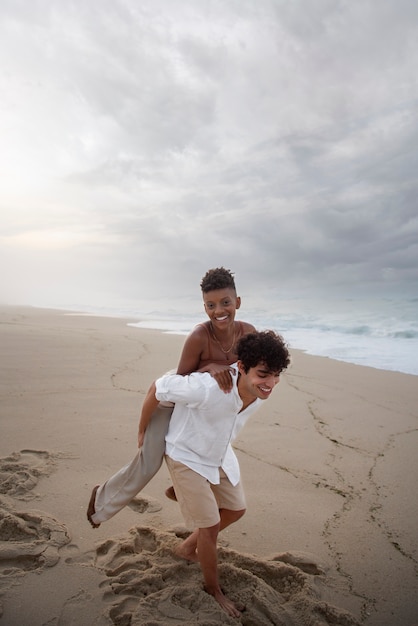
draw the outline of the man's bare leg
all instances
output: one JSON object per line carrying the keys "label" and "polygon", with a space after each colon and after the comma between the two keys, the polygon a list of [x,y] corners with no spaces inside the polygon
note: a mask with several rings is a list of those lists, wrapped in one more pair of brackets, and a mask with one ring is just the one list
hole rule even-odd
{"label": "man's bare leg", "polygon": [[216,525],[208,528],[200,528],[198,532],[197,545],[197,552],[205,583],[205,589],[218,603],[227,614],[233,617],[240,617],[241,613],[237,608],[232,600],[225,596],[219,584],[217,554],[217,538],[221,524]]}
{"label": "man's bare leg", "polygon": [[246,509],[239,510],[219,509],[220,517],[220,525],[219,532],[233,523],[237,522],[245,513]]}
{"label": "man's bare leg", "polygon": [[[180,557],[193,562],[198,562],[197,548],[199,529],[197,529],[184,540],[176,550],[175,554]],[[236,511],[225,509],[219,509],[220,517],[219,532],[231,524],[239,520],[245,513],[245,509]]]}
{"label": "man's bare leg", "polygon": [[178,556],[189,561],[198,562],[197,549],[197,545],[199,529],[196,529],[176,548],[175,553]]}

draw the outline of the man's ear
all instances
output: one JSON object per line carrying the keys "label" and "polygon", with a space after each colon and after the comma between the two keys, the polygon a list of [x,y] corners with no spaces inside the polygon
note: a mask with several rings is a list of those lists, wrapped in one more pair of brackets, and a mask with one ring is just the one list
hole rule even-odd
{"label": "man's ear", "polygon": [[240,308],[241,304],[241,299],[238,295],[236,298],[236,310],[238,310]]}
{"label": "man's ear", "polygon": [[241,374],[246,374],[244,366],[241,360],[238,360],[237,362],[238,372]]}

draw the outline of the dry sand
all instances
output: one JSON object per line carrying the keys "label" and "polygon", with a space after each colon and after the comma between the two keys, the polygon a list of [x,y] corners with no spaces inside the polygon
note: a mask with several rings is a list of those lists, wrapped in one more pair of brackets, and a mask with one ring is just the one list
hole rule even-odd
{"label": "dry sand", "polygon": [[200,625],[239,623],[249,625],[325,625],[416,626],[418,622],[418,500],[417,496],[418,464],[418,377],[350,365],[293,351],[293,364],[270,399],[246,426],[236,444],[248,501],[248,513],[221,536],[220,567],[223,585],[229,595],[246,606],[239,621],[228,618],[202,589],[200,568],[172,556],[172,548],[184,533],[178,506],[162,495],[170,480],[165,466],[130,506],[94,531],[84,516],[92,488],[134,457],[140,404],[151,380],[176,364],[184,338],[127,326],[127,320],[69,315],[62,312],[19,307],[0,308],[1,379],[0,450],[0,624],[5,626]]}

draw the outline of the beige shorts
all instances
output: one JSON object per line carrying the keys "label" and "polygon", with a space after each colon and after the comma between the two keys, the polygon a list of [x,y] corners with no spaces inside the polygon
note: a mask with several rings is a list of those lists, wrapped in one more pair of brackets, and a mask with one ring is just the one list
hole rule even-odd
{"label": "beige shorts", "polygon": [[211,484],[207,479],[185,465],[165,455],[165,459],[171,476],[177,499],[186,524],[189,528],[208,528],[217,524],[220,520],[219,509],[226,509],[234,511],[244,510],[246,506],[245,496],[241,482],[233,486],[222,469],[220,469],[220,484]]}

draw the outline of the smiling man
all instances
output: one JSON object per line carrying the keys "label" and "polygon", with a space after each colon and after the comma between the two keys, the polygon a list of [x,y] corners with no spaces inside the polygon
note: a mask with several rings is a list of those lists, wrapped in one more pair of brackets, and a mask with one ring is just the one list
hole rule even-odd
{"label": "smiling man", "polygon": [[144,401],[139,426],[138,441],[141,446],[145,432],[158,401],[167,401],[175,403],[166,439],[166,462],[172,478],[176,496],[186,523],[194,531],[176,550],[177,555],[191,561],[199,561],[207,590],[230,616],[239,617],[240,612],[232,600],[225,596],[220,587],[217,563],[217,538],[219,531],[240,519],[244,515],[246,505],[244,492],[240,480],[240,468],[231,444],[237,436],[247,420],[268,397],[279,380],[280,373],[288,367],[290,360],[288,350],[281,336],[271,331],[249,333],[241,338],[237,347],[238,361],[231,366],[233,385],[231,393],[224,393],[209,373],[193,373],[187,376],[167,375],[160,378],[152,385]]}

